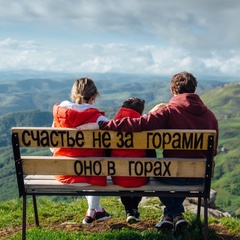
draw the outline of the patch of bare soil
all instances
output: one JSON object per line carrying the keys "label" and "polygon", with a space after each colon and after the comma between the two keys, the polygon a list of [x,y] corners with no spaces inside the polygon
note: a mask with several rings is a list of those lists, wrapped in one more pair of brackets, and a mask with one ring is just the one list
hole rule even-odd
{"label": "patch of bare soil", "polygon": [[7,227],[9,228],[6,228],[0,229],[0,239],[5,239],[10,236],[19,231],[21,231],[21,227],[13,228]]}
{"label": "patch of bare soil", "polygon": [[114,230],[119,230],[124,229],[135,230],[144,231],[149,230],[153,230],[155,226],[156,222],[152,220],[147,219],[143,222],[140,222],[135,224],[131,224],[131,225],[126,222],[121,221],[117,221],[114,219],[109,219],[109,220],[101,222],[94,222],[94,223],[90,225],[86,225],[74,223],[64,223],[54,227],[56,229],[63,229],[71,231],[83,231],[91,233],[95,232],[97,233],[108,232]]}
{"label": "patch of bare soil", "polygon": [[[113,230],[118,230],[125,229],[143,231],[151,230],[151,231],[155,230],[155,224],[157,223],[150,218],[145,218],[145,220],[135,224],[130,225],[125,222],[121,221],[117,221],[114,219],[110,219],[106,221],[102,222],[99,222],[91,224],[90,226],[81,224],[74,222],[67,222],[59,224],[54,225],[50,227],[46,227],[46,228],[51,229],[60,229],[70,231],[84,231],[90,233],[98,233],[109,232]],[[236,236],[231,235],[231,234],[227,228],[221,225],[216,224],[212,224],[208,226],[216,232],[217,232],[219,237],[219,240],[240,240],[240,235]],[[0,234],[1,238],[0,239],[5,239],[13,234],[18,231],[21,231],[21,227],[16,227],[18,228],[8,228],[0,229]],[[26,228],[30,228],[34,226],[29,226]]]}
{"label": "patch of bare soil", "polygon": [[237,236],[232,236],[227,227],[225,227],[219,224],[212,224],[208,226],[216,232],[217,232],[219,237],[219,240],[240,240],[240,234]]}

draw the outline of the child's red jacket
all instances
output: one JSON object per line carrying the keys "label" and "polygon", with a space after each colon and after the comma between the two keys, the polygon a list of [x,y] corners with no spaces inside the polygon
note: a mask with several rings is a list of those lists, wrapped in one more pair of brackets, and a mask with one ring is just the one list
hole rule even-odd
{"label": "child's red jacket", "polygon": [[[119,177],[115,176],[117,177],[112,177],[113,182],[118,185],[120,186],[127,187],[139,187],[147,183],[149,179],[148,177]],[[146,157],[146,150],[140,150],[142,149],[136,150],[137,149],[132,150],[126,149],[112,149],[111,152],[111,157],[136,157],[137,159],[141,158]],[[131,109],[125,108],[120,108],[120,109],[117,113],[114,119],[120,119],[125,117],[138,118],[141,116],[139,113]]]}

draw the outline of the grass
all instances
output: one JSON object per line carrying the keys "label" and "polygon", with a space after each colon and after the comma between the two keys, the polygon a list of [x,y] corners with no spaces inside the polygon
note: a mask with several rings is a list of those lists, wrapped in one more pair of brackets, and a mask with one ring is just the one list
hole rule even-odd
{"label": "grass", "polygon": [[[85,198],[73,199],[74,198],[61,199],[58,201],[54,201],[50,198],[44,197],[40,197],[38,201],[39,218],[41,227],[35,227],[33,209],[30,197],[27,202],[27,239],[41,240],[43,239],[50,240],[61,239],[65,240],[69,239],[74,240],[80,239],[99,240],[103,239],[110,240],[120,239],[133,240],[155,240],[159,239],[166,240],[199,240],[203,239],[203,224],[195,221],[196,215],[186,211],[185,216],[190,225],[183,234],[177,235],[172,232],[165,232],[157,231],[154,227],[156,223],[160,218],[162,214],[162,209],[159,200],[155,198],[150,198],[150,200],[140,206],[141,222],[133,225],[128,225],[125,220],[125,215],[123,206],[119,201],[119,197],[102,197],[101,203],[111,215],[111,219],[107,221],[99,223],[95,223],[90,226],[86,226],[81,223],[87,208],[87,203]],[[0,239],[16,240],[21,239],[21,199],[16,200],[12,200],[0,203],[0,235]],[[210,228],[209,233],[209,240],[232,239],[240,239],[240,218],[222,218],[218,219],[209,217],[209,224]]]}

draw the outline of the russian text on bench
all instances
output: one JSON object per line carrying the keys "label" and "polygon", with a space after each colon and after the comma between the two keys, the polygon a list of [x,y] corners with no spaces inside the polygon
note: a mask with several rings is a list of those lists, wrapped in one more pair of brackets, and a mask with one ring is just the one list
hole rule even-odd
{"label": "russian text on bench", "polygon": [[[99,130],[91,131],[79,131],[75,129],[64,129],[20,127],[12,129],[12,141],[18,186],[19,192],[19,196],[23,197],[22,234],[24,240],[26,236],[26,200],[27,196],[32,196],[34,207],[36,225],[39,225],[36,196],[49,195],[62,195],[85,196],[87,190],[94,190],[90,194],[108,196],[177,196],[182,197],[190,196],[199,198],[197,219],[201,218],[200,217],[201,198],[204,198],[204,223],[206,239],[207,239],[207,198],[209,197],[212,167],[213,155],[216,145],[214,141],[216,137],[216,131],[208,130],[157,130],[145,132],[140,132],[131,134],[131,141],[133,146],[138,146],[140,141],[143,146],[155,149],[155,144],[149,144],[146,137],[148,135],[168,136],[170,140],[164,146],[169,149],[179,150],[173,143],[177,140],[182,139],[186,139],[188,144],[180,144],[179,146],[185,150],[190,151],[194,148],[197,152],[203,150],[208,152],[207,157],[199,159],[176,158],[170,159],[154,159],[150,158],[142,159],[141,164],[139,163],[139,159],[130,158],[123,161],[121,159],[105,157],[89,157],[83,158],[65,157],[43,156],[25,156],[21,154],[21,149],[28,148],[46,148],[53,147],[52,143],[56,142],[53,137],[53,141],[45,141],[51,136],[59,137],[55,133],[61,131],[65,132],[66,134],[61,135],[62,142],[58,140],[59,145],[68,141],[69,136],[76,136],[80,133],[84,140],[84,147],[92,147],[96,135],[108,134],[111,138],[112,146],[116,147],[119,140],[119,136],[118,132],[104,131]],[[85,171],[87,175],[94,175],[95,173],[107,176],[110,172],[112,176],[126,176],[130,173],[137,176],[141,174],[154,178],[159,173],[158,177],[163,177],[171,175],[172,178],[181,178],[185,177],[194,178],[198,177],[205,180],[205,184],[195,185],[190,185],[185,187],[173,185],[168,185],[159,183],[153,178],[145,185],[138,188],[124,188],[113,184],[109,178],[106,186],[101,186],[91,185],[84,187],[78,187],[60,183],[51,175],[62,174],[76,174],[76,169],[81,165],[94,166],[95,162],[98,167],[94,170]],[[121,148],[129,148],[128,141],[130,136],[126,133],[121,133],[121,141],[125,142]],[[189,144],[196,137],[198,145]],[[158,168],[154,168],[155,162],[160,163]],[[163,145],[159,143],[159,150]],[[73,147],[79,147],[76,143]],[[105,170],[99,171],[100,168]]]}

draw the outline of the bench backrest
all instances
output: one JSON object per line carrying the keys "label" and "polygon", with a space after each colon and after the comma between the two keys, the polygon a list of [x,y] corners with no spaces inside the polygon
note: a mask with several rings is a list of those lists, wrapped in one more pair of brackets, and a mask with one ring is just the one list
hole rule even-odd
{"label": "bench backrest", "polygon": [[[12,130],[12,143],[18,183],[19,187],[23,187],[23,180],[25,175],[83,175],[90,176],[94,175],[101,176],[129,176],[170,177],[174,177],[203,178],[208,180],[210,186],[213,157],[215,146],[216,131],[212,130],[193,130],[163,129],[151,131],[135,132],[119,132],[99,130],[92,130],[80,131],[75,129],[61,128],[20,127],[14,127]],[[123,158],[101,157],[66,157],[36,156],[33,154],[30,156],[24,156],[24,148],[58,148],[60,147],[69,148],[75,148],[136,149],[185,150],[207,151],[206,158],[202,159],[194,158],[187,158],[183,159],[179,158],[170,159],[164,158]]]}

